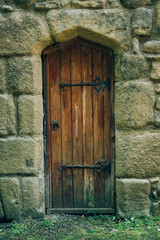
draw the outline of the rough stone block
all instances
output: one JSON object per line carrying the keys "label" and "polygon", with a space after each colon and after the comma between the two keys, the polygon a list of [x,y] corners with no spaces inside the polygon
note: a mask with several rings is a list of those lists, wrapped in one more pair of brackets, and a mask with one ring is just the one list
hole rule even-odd
{"label": "rough stone block", "polygon": [[61,5],[62,7],[71,3],[72,0],[61,0]]}
{"label": "rough stone block", "polygon": [[142,7],[143,6],[152,4],[152,0],[120,0],[121,3],[124,7],[134,9],[135,8]]}
{"label": "rough stone block", "polygon": [[160,201],[160,178],[158,177],[154,177],[156,178],[151,178],[150,181],[151,190],[150,194],[151,200],[155,202],[156,200],[156,202]]}
{"label": "rough stone block", "polygon": [[109,1],[111,8],[118,8],[119,6],[120,5],[118,0],[109,0]]}
{"label": "rough stone block", "polygon": [[20,203],[21,205],[20,196],[20,189],[19,182],[17,178],[0,178],[0,188],[1,198],[2,198],[5,215],[5,218],[8,219],[14,220],[15,219],[20,219],[21,214],[20,209]]}
{"label": "rough stone block", "polygon": [[144,52],[157,54],[160,53],[160,41],[154,41],[156,40],[152,41],[149,41],[145,43],[143,48]]}
{"label": "rough stone block", "polygon": [[152,69],[151,74],[151,78],[156,80],[160,80],[160,62],[152,62]]}
{"label": "rough stone block", "polygon": [[38,174],[40,169],[43,162],[43,150],[42,137],[29,138],[18,138],[14,137],[12,138],[4,139],[0,139],[0,174],[4,175],[5,174],[25,174],[36,175]]}
{"label": "rough stone block", "polygon": [[0,198],[0,219],[3,219],[4,217],[4,213],[1,200]]}
{"label": "rough stone block", "polygon": [[25,218],[43,218],[45,213],[45,207],[44,202],[45,204],[44,195],[44,183],[42,179],[40,179],[33,177],[25,177],[27,178],[22,178],[22,216]]}
{"label": "rough stone block", "polygon": [[137,79],[140,79],[148,77],[149,73],[149,68],[146,59],[142,56],[137,55],[123,54],[124,55],[119,55],[115,57],[115,81],[125,81]]}
{"label": "rough stone block", "polygon": [[153,215],[153,216],[158,217],[160,216],[160,203],[156,202],[158,203],[152,203],[151,207],[151,211]]}
{"label": "rough stone block", "polygon": [[[57,42],[61,42],[66,41],[78,36],[94,42],[96,42],[109,47],[113,48],[115,52],[119,52],[123,50],[121,49],[127,50],[130,45],[130,13],[123,10],[118,9],[94,10],[96,11],[90,10],[76,10],[73,9],[69,10],[58,10],[60,11],[52,10],[49,11],[46,16],[49,27],[52,34]],[[55,24],[56,21],[59,24]]]}
{"label": "rough stone block", "polygon": [[155,100],[155,95],[154,90],[152,84],[148,82],[130,81],[131,82],[117,83],[116,82],[115,91],[115,122],[116,128],[141,128],[149,124],[155,123],[154,122],[154,116],[153,111]]}
{"label": "rough stone block", "polygon": [[8,86],[11,93],[17,94],[42,94],[42,67],[41,60],[40,56],[34,56],[32,57],[13,57],[9,58],[8,63]]}
{"label": "rough stone block", "polygon": [[159,110],[160,110],[160,98],[157,98],[156,103],[156,109]]}
{"label": "rough stone block", "polygon": [[156,111],[155,114],[155,126],[159,128],[160,128],[160,112],[158,111]]}
{"label": "rough stone block", "polygon": [[33,96],[23,95],[19,97],[18,102],[19,123],[19,131],[20,135],[42,135],[43,129],[43,112],[42,97],[41,95]]}
{"label": "rough stone block", "polygon": [[1,58],[0,61],[0,94],[3,93],[7,92],[6,91],[6,63],[5,59]]}
{"label": "rough stone block", "polygon": [[152,30],[152,10],[144,8],[138,8],[140,9],[136,9],[133,14],[132,22],[132,26],[134,34],[139,36],[143,36],[150,35]]}
{"label": "rough stone block", "polygon": [[159,1],[156,5],[155,9],[156,15],[156,26],[159,30],[160,26],[160,3]]}
{"label": "rough stone block", "polygon": [[73,0],[72,5],[73,8],[84,8],[82,9],[86,8],[90,8],[93,9],[91,8],[95,9],[94,8],[98,9],[99,8],[103,8],[106,4],[106,0],[101,0],[97,1],[91,0],[84,0],[86,1],[82,0]]}
{"label": "rough stone block", "polygon": [[16,134],[16,111],[13,99],[13,97],[9,95],[0,95],[0,136],[12,135]]}
{"label": "rough stone block", "polygon": [[122,217],[149,216],[150,214],[150,204],[149,197],[150,189],[150,185],[148,180],[130,179],[117,179],[116,184],[117,207],[117,214]]}
{"label": "rough stone block", "polygon": [[36,13],[30,13],[23,11],[15,11],[9,14],[0,14],[0,27],[1,31],[0,38],[0,55],[6,55],[10,56],[16,54],[21,54],[19,55],[26,54],[41,54],[43,49],[53,42],[50,37],[50,36],[47,24],[46,25],[45,17]]}
{"label": "rough stone block", "polygon": [[157,83],[155,86],[155,92],[158,94],[160,94],[160,84]]}
{"label": "rough stone block", "polygon": [[135,132],[121,131],[117,130],[116,133],[116,176],[122,178],[148,178],[158,176],[160,176],[160,166],[159,162],[160,150],[160,133],[152,132],[148,132],[138,131],[140,132],[134,131]]}

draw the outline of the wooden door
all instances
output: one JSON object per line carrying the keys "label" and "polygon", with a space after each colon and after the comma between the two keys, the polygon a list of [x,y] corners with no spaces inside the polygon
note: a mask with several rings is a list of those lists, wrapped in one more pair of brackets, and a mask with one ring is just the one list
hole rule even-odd
{"label": "wooden door", "polygon": [[43,53],[44,81],[45,110],[46,136],[46,165],[45,169],[46,181],[46,207],[55,211],[66,212],[83,212],[86,210],[98,210],[100,212],[107,212],[112,213],[114,206],[114,147],[113,142],[114,138],[112,113],[113,109],[113,91],[112,62],[113,58],[111,50],[78,38],[66,43],[60,44],[47,48]]}

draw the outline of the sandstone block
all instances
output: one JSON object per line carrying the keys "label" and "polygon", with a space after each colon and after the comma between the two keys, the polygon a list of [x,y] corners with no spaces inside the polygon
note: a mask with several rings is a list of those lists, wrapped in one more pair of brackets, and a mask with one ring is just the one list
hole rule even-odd
{"label": "sandstone block", "polygon": [[150,35],[152,30],[152,10],[144,8],[138,8],[140,9],[136,9],[133,14],[132,23],[132,28],[135,35],[142,36]]}
{"label": "sandstone block", "polygon": [[151,53],[155,53],[156,54],[160,53],[160,41],[154,41],[156,40],[152,41],[149,41],[144,44],[144,49],[143,47],[144,52]]}
{"label": "sandstone block", "polygon": [[149,124],[154,123],[154,116],[153,111],[155,100],[155,96],[153,87],[151,83],[145,82],[133,81],[129,81],[131,82],[117,83],[116,82],[115,91],[115,122],[116,128],[141,128]]}
{"label": "sandstone block", "polygon": [[155,86],[155,92],[158,94],[160,94],[160,84],[157,83]]}
{"label": "sandstone block", "polygon": [[61,42],[72,39],[77,36],[84,38],[91,41],[96,42],[109,47],[114,48],[115,52],[122,51],[122,49],[127,50],[130,44],[130,14],[123,10],[118,9],[94,10],[96,11],[90,10],[76,10],[72,9],[70,10],[58,10],[60,11],[52,10],[49,11],[46,16],[49,27],[52,34],[57,42]]}
{"label": "sandstone block", "polygon": [[87,8],[92,8],[90,9],[95,8],[97,9],[98,8],[103,8],[106,4],[106,0],[101,0],[97,1],[91,0],[84,0],[86,1],[80,0],[73,0],[72,5],[73,8],[84,8],[82,9]]}
{"label": "sandstone block", "polygon": [[13,137],[13,138],[4,139],[0,139],[0,174],[27,174],[34,175],[38,174],[38,173],[41,168],[42,163],[43,159],[43,150],[42,137],[28,138]]}
{"label": "sandstone block", "polygon": [[42,97],[41,95],[33,96],[31,96],[23,95],[19,97],[18,102],[19,123],[19,129],[20,135],[42,135],[43,129],[43,110]]}
{"label": "sandstone block", "polygon": [[135,8],[142,7],[143,6],[152,4],[152,0],[120,0],[121,3],[124,7],[134,9]]}
{"label": "sandstone block", "polygon": [[156,109],[159,110],[160,110],[160,98],[157,98],[156,103]]}
{"label": "sandstone block", "polygon": [[117,214],[122,217],[144,216],[149,216],[150,214],[150,203],[149,199],[150,187],[148,180],[130,179],[117,179],[116,184],[117,207]]}
{"label": "sandstone block", "polygon": [[43,218],[45,213],[45,208],[44,201],[45,203],[44,196],[44,183],[42,179],[40,179],[33,177],[25,177],[27,178],[22,178],[22,216],[25,218]]}
{"label": "sandstone block", "polygon": [[0,136],[12,135],[16,134],[16,111],[13,99],[14,98],[10,95],[0,95]]}
{"label": "sandstone block", "polygon": [[149,73],[149,68],[147,62],[143,56],[126,54],[122,54],[124,55],[119,55],[115,57],[115,81],[125,81],[137,79],[140,79],[148,77]]}
{"label": "sandstone block", "polygon": [[155,10],[156,14],[156,26],[159,30],[160,26],[160,2],[157,2]]}
{"label": "sandstone block", "polygon": [[0,94],[3,93],[7,92],[6,91],[6,63],[5,59],[1,58],[0,61]]}
{"label": "sandstone block", "polygon": [[19,55],[26,54],[41,54],[43,49],[47,46],[52,43],[47,25],[44,17],[43,16],[36,13],[28,13],[24,11],[19,12],[15,11],[9,14],[0,14],[0,27],[1,31],[0,38],[0,55],[5,55],[10,56],[16,54],[21,54]]}
{"label": "sandstone block", "polygon": [[152,62],[152,69],[151,74],[151,78],[154,79],[160,80],[160,62]]}
{"label": "sandstone block", "polygon": [[19,182],[17,178],[0,178],[0,186],[1,198],[2,198],[5,215],[5,218],[8,219],[14,220],[15,219],[20,219],[21,214],[20,211],[20,189]]}
{"label": "sandstone block", "polygon": [[4,213],[1,200],[0,198],[0,219],[3,219],[4,217]]}
{"label": "sandstone block", "polygon": [[160,128],[160,112],[158,111],[156,112],[155,113],[155,126],[159,128]]}
{"label": "sandstone block", "polygon": [[111,8],[118,8],[119,6],[120,5],[118,0],[109,0],[109,1]]}
{"label": "sandstone block", "polygon": [[152,132],[138,132],[118,131],[117,129],[116,134],[116,173],[117,177],[126,178],[140,178],[138,179],[160,176],[160,166],[159,162],[160,150],[160,143],[159,139],[160,137],[160,133]]}
{"label": "sandstone block", "polygon": [[13,57],[9,58],[8,63],[8,86],[11,93],[17,94],[42,94],[42,67],[41,60],[40,56],[34,56],[32,57]]}

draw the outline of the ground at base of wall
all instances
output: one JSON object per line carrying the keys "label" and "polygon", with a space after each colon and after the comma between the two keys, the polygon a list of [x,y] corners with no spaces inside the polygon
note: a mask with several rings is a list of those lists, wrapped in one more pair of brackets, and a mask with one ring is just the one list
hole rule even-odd
{"label": "ground at base of wall", "polygon": [[56,214],[52,215],[46,216],[44,220],[34,220],[19,222],[14,221],[10,223],[0,223],[0,240],[12,239],[17,240],[21,239],[30,240],[42,240],[46,239],[51,240],[77,240],[75,239],[90,240],[116,239],[120,240],[122,239],[145,240],[149,239],[160,240],[160,217],[154,217],[136,218],[132,217],[131,219],[118,219],[114,216],[98,215],[88,216],[90,215],[73,215]]}

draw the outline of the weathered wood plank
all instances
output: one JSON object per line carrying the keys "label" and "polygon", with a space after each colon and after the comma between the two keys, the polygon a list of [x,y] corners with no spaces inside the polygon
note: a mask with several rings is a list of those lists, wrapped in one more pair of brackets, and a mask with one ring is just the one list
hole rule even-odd
{"label": "weathered wood plank", "polygon": [[[72,133],[71,128],[72,130],[71,113],[71,102],[72,104],[71,95],[71,91],[70,87],[62,89],[61,90],[61,111],[62,131],[62,159],[64,164],[72,164]],[[67,171],[63,171],[63,207],[73,207],[73,192],[72,171],[71,169],[67,169]],[[68,83],[70,83],[70,77],[71,57],[71,51],[70,47],[68,47],[64,49],[61,49],[61,82]]]}
{"label": "weathered wood plank", "polygon": [[51,69],[50,63],[50,59],[51,59],[50,55],[48,55],[47,60],[47,84],[48,82],[47,90],[48,102],[47,100],[48,117],[47,131],[48,139],[48,174],[49,190],[49,206],[52,206],[52,164],[51,166],[52,159],[51,142],[51,127],[50,129],[51,123],[50,125],[51,121],[51,114],[50,97],[50,76],[51,72],[50,67]]}
{"label": "weathered wood plank", "polygon": [[[111,113],[110,94],[110,89],[106,88],[104,90],[104,158],[107,162],[108,164],[111,160]],[[103,54],[103,81],[105,81],[109,78],[111,82],[111,72],[112,68],[111,65],[112,61],[111,60],[111,56],[104,53]],[[107,171],[105,171],[105,207],[110,207],[111,203],[111,174]]]}
{"label": "weathered wood plank", "polygon": [[[82,147],[82,97],[81,87],[74,87],[76,86],[72,87],[72,129],[73,149],[73,165],[77,165],[77,164],[81,165],[83,164]],[[73,44],[71,48],[71,82],[74,83],[80,83],[81,81],[81,48],[79,44]],[[83,191],[83,170],[81,169],[74,169],[73,172],[74,192],[74,207],[83,207],[84,192]]]}
{"label": "weathered wood plank", "polygon": [[52,161],[52,197],[53,201],[52,206],[55,207],[62,207],[62,180],[60,168],[61,164],[61,128],[54,129],[53,126],[53,121],[59,121],[59,125],[61,126],[60,102],[60,91],[59,87],[60,79],[60,59],[59,52],[57,51],[53,54],[51,54],[50,65],[50,94],[51,102],[50,100],[51,110],[51,121],[50,125],[51,137],[51,141]]}
{"label": "weathered wood plank", "polygon": [[[99,160],[103,160],[104,158],[103,154],[104,150],[103,134],[104,124],[104,92],[102,91],[97,92],[94,88],[93,90],[93,111],[94,131],[94,163],[95,163]],[[95,204],[95,207],[104,207],[104,172],[103,172],[99,175],[95,170],[94,183]],[[98,76],[101,80],[102,78],[102,52],[98,51],[97,49],[93,49],[93,79],[97,78]]]}
{"label": "weathered wood plank", "polygon": [[[92,114],[93,112],[92,107],[93,109],[92,102],[92,87],[85,86],[83,89],[82,101],[83,109],[83,139],[83,155],[84,165],[93,165],[93,123]],[[89,207],[94,207],[94,181],[93,170],[85,169],[84,172],[84,207],[88,208]],[[91,49],[92,48],[83,46],[82,49],[82,79],[83,83],[92,82],[92,75],[91,54]]]}

